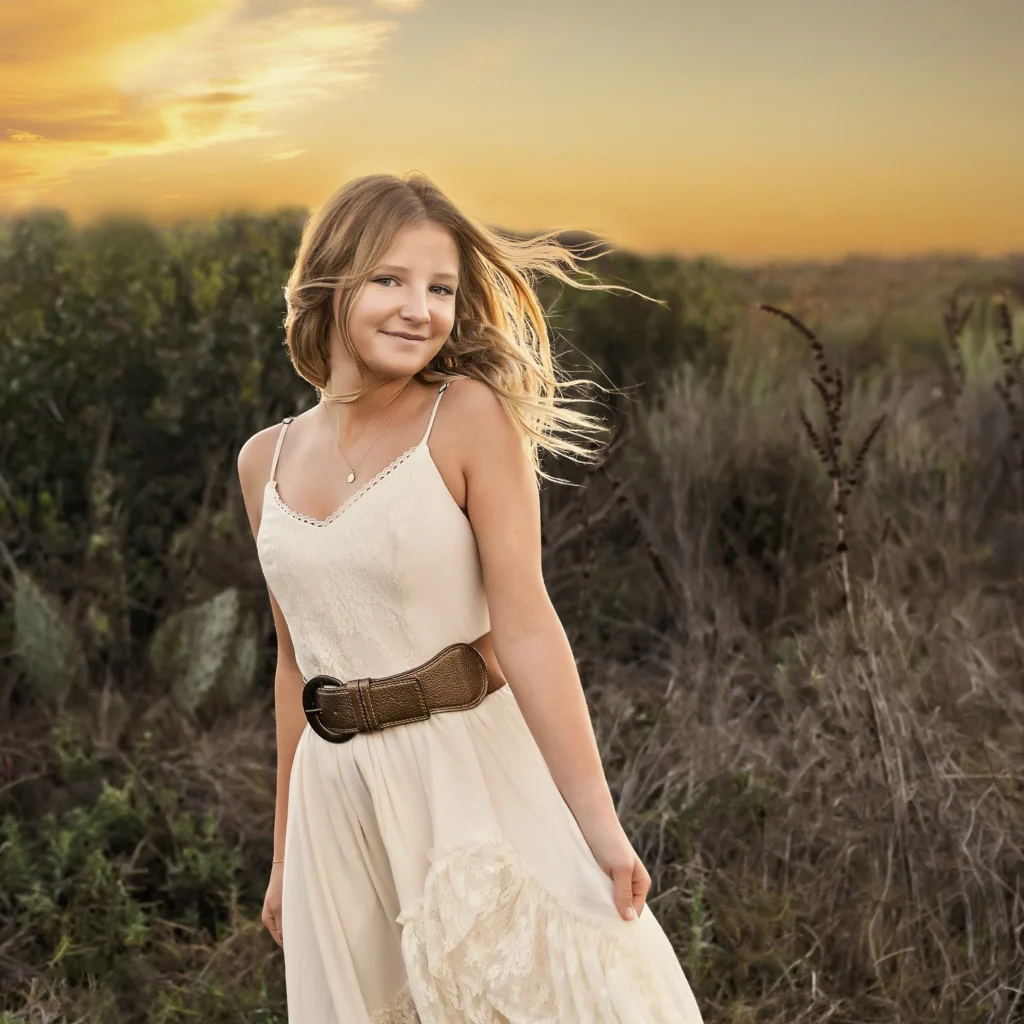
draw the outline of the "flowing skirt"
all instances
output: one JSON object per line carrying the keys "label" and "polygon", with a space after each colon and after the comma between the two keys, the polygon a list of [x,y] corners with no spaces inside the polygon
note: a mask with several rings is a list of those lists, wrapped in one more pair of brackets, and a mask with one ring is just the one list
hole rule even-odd
{"label": "flowing skirt", "polygon": [[648,906],[636,920],[623,921],[614,906],[611,880],[600,868],[555,783],[507,684],[471,710],[438,714],[425,721],[356,736],[350,743],[333,745],[306,728],[299,739],[290,781],[283,884],[282,928],[289,1024],[701,1024],[701,1014],[669,941]]}

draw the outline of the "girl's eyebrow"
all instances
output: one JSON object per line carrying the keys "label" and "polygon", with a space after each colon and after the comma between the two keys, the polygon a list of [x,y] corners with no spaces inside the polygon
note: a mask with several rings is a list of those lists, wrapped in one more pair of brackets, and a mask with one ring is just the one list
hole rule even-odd
{"label": "girl's eyebrow", "polygon": [[[403,266],[386,264],[381,264],[378,269],[385,270],[391,270],[404,273],[408,273],[409,269]],[[458,276],[454,274],[442,272],[434,275],[435,277],[449,281],[454,283],[458,283]]]}

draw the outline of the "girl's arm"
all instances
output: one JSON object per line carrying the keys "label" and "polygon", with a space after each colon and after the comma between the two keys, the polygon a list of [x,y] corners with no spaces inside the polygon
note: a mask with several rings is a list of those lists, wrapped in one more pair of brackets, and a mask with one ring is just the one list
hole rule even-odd
{"label": "girl's arm", "polygon": [[281,610],[274,596],[269,593],[278,639],[278,655],[275,676],[275,715],[277,758],[277,766],[273,861],[283,861],[285,854],[285,838],[288,810],[289,785],[293,760],[300,736],[307,723],[301,700],[302,676],[296,663],[291,638]]}
{"label": "girl's arm", "polygon": [[629,919],[631,907],[639,915],[650,884],[649,875],[630,845],[616,815],[571,647],[549,596],[542,576],[540,501],[533,470],[519,436],[495,394],[483,382],[467,380],[450,389],[458,409],[450,413],[451,430],[445,435],[456,436],[465,478],[467,511],[477,540],[491,620],[492,640],[496,657],[557,786],[600,864],[613,878],[616,903],[623,917]]}
{"label": "girl's arm", "polygon": [[[275,674],[275,702],[277,769],[273,859],[280,862],[284,857],[290,774],[296,748],[306,722],[301,700],[302,676],[296,662],[293,642],[284,616],[276,599],[267,587],[277,635],[277,662]],[[254,538],[258,534],[262,511],[262,498],[269,475],[270,464],[280,425],[276,425],[253,436],[243,447],[238,456],[238,473],[244,500]]]}

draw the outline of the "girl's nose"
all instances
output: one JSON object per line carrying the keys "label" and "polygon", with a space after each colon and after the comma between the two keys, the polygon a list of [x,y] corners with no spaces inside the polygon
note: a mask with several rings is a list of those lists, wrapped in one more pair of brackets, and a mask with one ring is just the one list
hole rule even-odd
{"label": "girl's nose", "polygon": [[429,309],[427,303],[426,296],[417,292],[411,291],[407,294],[405,303],[403,304],[402,315],[408,319],[425,321],[429,319]]}

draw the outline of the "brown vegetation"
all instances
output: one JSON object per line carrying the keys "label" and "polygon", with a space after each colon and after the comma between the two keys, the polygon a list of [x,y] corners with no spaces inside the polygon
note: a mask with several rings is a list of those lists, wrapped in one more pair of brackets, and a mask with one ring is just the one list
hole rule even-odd
{"label": "brown vegetation", "polygon": [[[835,277],[852,273],[859,296],[886,290],[885,267],[793,268],[787,291],[782,270],[609,257],[602,273],[669,302],[669,314],[602,297],[546,297],[559,328],[603,366],[603,344],[622,368],[614,382],[643,386],[642,402],[621,396],[616,441],[602,467],[575,470],[582,487],[544,489],[545,577],[579,661],[619,811],[654,879],[650,903],[675,944],[709,1023],[1014,1022],[1024,1018],[1024,611],[1020,437],[1019,298],[1007,284],[1018,265],[924,267],[927,287],[913,293],[905,266],[892,268],[896,301],[861,318]],[[302,405],[279,347],[279,304],[266,280],[280,279],[294,226],[228,221],[168,251],[143,232],[129,237],[138,288],[124,294],[103,280],[110,251],[85,276],[94,297],[79,295],[82,274],[55,271],[73,241],[48,223],[10,242],[7,258],[34,268],[17,290],[0,286],[0,410],[20,442],[0,449],[0,539],[6,552],[0,684],[0,1022],[284,1021],[282,957],[258,921],[271,853],[273,762],[270,623],[229,460],[246,432]],[[78,323],[85,362],[66,346],[44,376],[31,374]],[[175,653],[182,642],[201,654],[202,671],[183,676]],[[806,410],[816,394],[824,405],[823,427]],[[975,303],[966,313],[950,299],[957,287]],[[635,331],[636,360],[622,351]]]}

